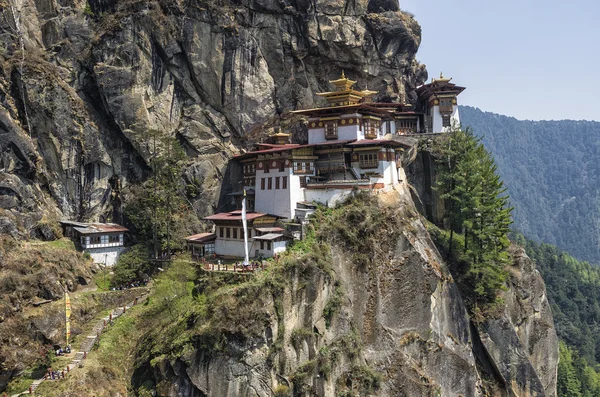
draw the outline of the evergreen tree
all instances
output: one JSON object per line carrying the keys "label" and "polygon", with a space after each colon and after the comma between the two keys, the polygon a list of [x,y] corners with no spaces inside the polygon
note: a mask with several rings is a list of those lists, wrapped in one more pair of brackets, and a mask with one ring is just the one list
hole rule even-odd
{"label": "evergreen tree", "polygon": [[462,255],[469,263],[467,275],[480,302],[485,303],[495,301],[496,291],[502,288],[505,278],[503,268],[508,258],[506,250],[509,244],[507,233],[512,222],[510,214],[512,209],[508,205],[508,197],[502,181],[497,173],[497,168],[493,160],[482,144],[480,138],[475,137],[471,130],[455,130],[444,139],[439,139],[435,149],[437,153],[439,172],[436,188],[444,201],[445,209],[445,225],[450,231],[449,252],[453,255],[454,233],[462,233]]}
{"label": "evergreen tree", "polygon": [[152,174],[148,181],[138,188],[133,188],[133,199],[126,205],[125,214],[131,223],[135,226],[137,234],[146,241],[152,241],[152,257],[157,258],[165,257],[169,258],[174,245],[179,244],[178,240],[174,240],[175,218],[187,209],[181,174],[182,167],[186,157],[184,151],[176,140],[157,131],[152,130],[144,133],[148,160]]}

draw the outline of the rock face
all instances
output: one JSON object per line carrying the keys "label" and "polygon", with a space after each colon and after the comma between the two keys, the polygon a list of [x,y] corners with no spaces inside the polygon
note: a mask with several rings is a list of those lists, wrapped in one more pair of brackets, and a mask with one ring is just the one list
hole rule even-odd
{"label": "rock face", "polygon": [[[242,341],[230,336],[225,349],[211,350],[201,343],[175,359],[155,359],[159,362],[138,371],[139,382],[151,380],[160,395],[219,396],[261,396],[270,395],[325,396],[349,395],[354,396],[556,396],[557,340],[543,284],[531,261],[520,251],[515,251],[509,286],[505,294],[506,309],[492,319],[474,326],[462,302],[461,292],[432,241],[413,203],[408,185],[402,185],[398,189],[379,195],[376,201],[356,210],[350,208],[346,217],[336,219],[342,225],[338,231],[326,229],[325,235],[331,236],[331,253],[319,252],[315,254],[331,266],[310,265],[310,259],[302,258],[297,265],[288,267],[282,299],[261,289],[254,298],[261,309],[254,315],[264,318],[264,327],[252,338]],[[363,232],[366,243],[354,247],[338,237],[352,234],[344,231],[350,218],[361,231],[364,225],[375,225],[372,232]]]}
{"label": "rock face", "polygon": [[230,0],[186,2],[174,0],[159,1],[67,0],[0,0],[0,207],[13,213],[11,221],[22,234],[28,232],[43,216],[121,221],[118,213],[123,189],[148,177],[148,129],[179,139],[189,156],[185,178],[201,182],[202,188],[192,200],[198,216],[213,213],[208,203],[216,203],[228,159],[248,141],[256,140],[262,131],[287,120],[287,111],[314,105],[315,92],[329,89],[327,81],[338,76],[343,69],[362,86],[380,91],[380,100],[414,98],[414,88],[428,77],[425,68],[414,59],[420,40],[420,28],[415,20],[390,2],[370,0],[320,1]]}
{"label": "rock face", "polygon": [[[427,72],[415,59],[421,36],[419,24],[393,1],[379,0],[202,0],[189,2],[177,0],[0,0],[0,232],[11,236],[28,235],[51,239],[47,221],[62,218],[122,221],[119,217],[124,190],[148,178],[150,152],[147,132],[151,129],[180,140],[188,156],[184,177],[200,187],[191,200],[197,216],[213,213],[227,173],[227,160],[276,125],[292,123],[287,111],[320,104],[314,93],[329,90],[328,82],[344,70],[347,76],[380,93],[377,100],[415,100],[414,88],[426,80]],[[230,343],[228,353],[191,349],[175,360],[163,360],[150,371],[163,396],[231,396],[296,395],[477,396],[496,390],[497,395],[554,396],[557,346],[543,286],[529,261],[518,254],[504,316],[475,328],[471,324],[457,288],[427,232],[405,185],[380,197],[380,205],[392,217],[373,245],[371,260],[352,258],[353,252],[342,244],[333,244],[328,272],[320,267],[292,268],[281,302],[259,294],[266,325],[259,336],[244,344]],[[293,125],[295,137],[306,133],[301,124]]]}

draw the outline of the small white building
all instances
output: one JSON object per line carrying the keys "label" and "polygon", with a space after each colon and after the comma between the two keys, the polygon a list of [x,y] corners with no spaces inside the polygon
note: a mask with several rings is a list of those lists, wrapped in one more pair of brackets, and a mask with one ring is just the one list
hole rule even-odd
{"label": "small white building", "polygon": [[[286,250],[287,244],[291,239],[282,227],[275,226],[279,217],[265,213],[255,212],[247,212],[247,219],[249,258],[267,258],[272,257]],[[214,255],[225,257],[245,257],[245,250],[244,231],[242,221],[242,214],[240,210],[230,212],[220,213],[204,218],[213,222],[215,226],[214,240]],[[195,236],[190,236],[186,240],[192,239]]]}
{"label": "small white building", "polygon": [[87,223],[67,221],[60,221],[63,228],[63,235],[73,239],[77,247],[83,251],[89,253],[95,263],[114,267],[120,254],[124,249],[124,234],[128,229],[116,224],[110,223]]}
{"label": "small white building", "polygon": [[189,250],[193,259],[197,259],[211,257],[215,255],[215,249],[216,233],[201,233],[186,237],[186,243]]}
{"label": "small white building", "polygon": [[466,88],[458,86],[451,82],[452,78],[445,78],[441,73],[439,79],[432,79],[431,83],[425,84],[417,88],[416,92],[418,96],[418,106],[423,115],[424,132],[431,133],[438,133],[451,132],[452,129],[460,125],[459,111],[457,97]]}

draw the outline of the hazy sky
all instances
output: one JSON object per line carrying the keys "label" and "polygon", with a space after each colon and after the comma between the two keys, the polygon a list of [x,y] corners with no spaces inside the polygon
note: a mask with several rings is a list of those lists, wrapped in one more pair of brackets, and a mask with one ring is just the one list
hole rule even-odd
{"label": "hazy sky", "polygon": [[573,0],[569,1],[547,0],[400,0],[401,9],[412,12],[423,28],[422,43],[417,56],[420,62],[426,64],[430,77],[437,77],[441,71],[455,83],[468,87],[459,97],[459,104],[467,104],[486,110],[522,119],[575,119],[600,120],[600,0]]}

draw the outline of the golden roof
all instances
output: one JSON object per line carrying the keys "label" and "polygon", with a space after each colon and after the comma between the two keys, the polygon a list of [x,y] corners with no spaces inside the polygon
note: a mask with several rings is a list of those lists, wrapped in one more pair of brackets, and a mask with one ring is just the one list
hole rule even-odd
{"label": "golden roof", "polygon": [[437,82],[442,82],[440,83],[448,82],[452,80],[452,78],[444,78],[443,74],[444,73],[440,72],[440,78],[436,80],[435,78],[432,78],[432,83]]}
{"label": "golden roof", "polygon": [[337,91],[345,91],[350,90],[353,85],[357,82],[346,78],[345,75],[344,71],[342,69],[342,73],[340,78],[336,80],[334,80],[328,81],[332,84],[337,88]]}

